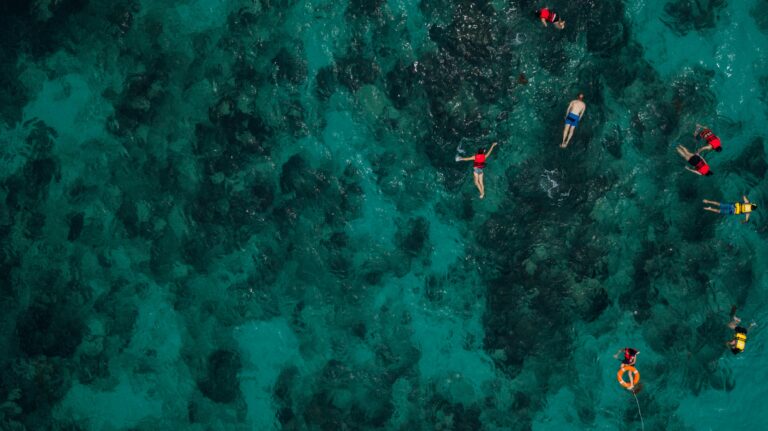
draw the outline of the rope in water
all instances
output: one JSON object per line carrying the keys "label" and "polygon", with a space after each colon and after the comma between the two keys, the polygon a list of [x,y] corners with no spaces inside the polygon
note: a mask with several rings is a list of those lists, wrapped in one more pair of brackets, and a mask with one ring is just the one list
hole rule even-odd
{"label": "rope in water", "polygon": [[637,398],[635,393],[633,391],[632,393],[633,397],[635,398],[638,410],[638,413],[640,417],[641,421],[641,426],[643,431],[644,431],[644,422],[641,411],[638,399]]}

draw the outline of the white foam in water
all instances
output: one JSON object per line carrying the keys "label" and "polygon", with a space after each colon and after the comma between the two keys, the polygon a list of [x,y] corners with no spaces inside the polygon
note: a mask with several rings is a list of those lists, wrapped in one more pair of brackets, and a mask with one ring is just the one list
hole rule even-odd
{"label": "white foam in water", "polygon": [[571,189],[570,188],[566,191],[560,191],[560,183],[557,181],[558,173],[557,169],[549,170],[545,169],[540,178],[539,185],[543,191],[545,191],[547,195],[550,199],[557,199],[558,202],[569,196],[570,196]]}

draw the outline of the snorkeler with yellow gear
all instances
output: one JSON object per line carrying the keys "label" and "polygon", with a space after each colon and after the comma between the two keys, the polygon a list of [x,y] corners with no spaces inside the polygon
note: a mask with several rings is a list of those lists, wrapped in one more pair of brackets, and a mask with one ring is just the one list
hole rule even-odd
{"label": "snorkeler with yellow gear", "polygon": [[[733,306],[731,310],[731,320],[728,325],[728,327],[734,330],[734,337],[729,341],[726,344],[734,355],[738,354],[744,351],[746,344],[748,328],[740,326],[741,320],[738,316],[735,315],[736,310],[736,306]],[[749,329],[756,325],[754,322],[750,324]]]}
{"label": "snorkeler with yellow gear", "polygon": [[702,201],[706,204],[718,206],[714,207],[705,206],[703,210],[721,214],[738,215],[745,214],[745,219],[743,223],[749,222],[750,213],[757,208],[756,204],[750,202],[744,194],[743,199],[743,203],[738,202],[731,204],[723,204],[719,202],[705,199]]}

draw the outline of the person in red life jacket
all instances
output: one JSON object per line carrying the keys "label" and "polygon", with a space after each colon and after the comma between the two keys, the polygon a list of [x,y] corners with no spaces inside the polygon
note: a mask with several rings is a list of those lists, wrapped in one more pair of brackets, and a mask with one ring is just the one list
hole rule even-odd
{"label": "person in red life jacket", "polygon": [[698,154],[691,153],[688,149],[681,145],[678,145],[677,150],[678,154],[686,160],[693,168],[687,166],[685,167],[688,171],[704,176],[709,176],[713,174],[713,173],[709,166],[703,158]]}
{"label": "person in red life jacket", "polygon": [[474,183],[480,193],[480,198],[483,199],[485,195],[483,177],[483,170],[488,157],[490,156],[494,148],[497,144],[495,141],[487,152],[484,148],[480,148],[474,156],[468,157],[456,157],[456,161],[473,161],[473,169]]}
{"label": "person in red life jacket", "polygon": [[636,355],[641,353],[635,349],[631,348],[625,348],[619,350],[614,356],[614,358],[619,359],[621,356],[621,362],[625,365],[634,366],[636,362]]}
{"label": "person in red life jacket", "polygon": [[705,126],[697,124],[694,133],[694,135],[698,141],[702,139],[707,143],[696,152],[698,153],[702,153],[705,151],[709,151],[713,150],[717,152],[722,152],[721,139],[715,135],[712,130]]}
{"label": "person in red life jacket", "polygon": [[555,28],[562,30],[565,25],[565,21],[555,12],[547,7],[541,9],[536,11],[536,14],[544,26],[546,27],[549,25],[546,23],[552,23]]}

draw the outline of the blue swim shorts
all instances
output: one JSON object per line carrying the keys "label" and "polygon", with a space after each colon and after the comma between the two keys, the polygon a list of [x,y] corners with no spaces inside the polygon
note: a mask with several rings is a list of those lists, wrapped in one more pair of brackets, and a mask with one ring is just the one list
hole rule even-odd
{"label": "blue swim shorts", "polygon": [[576,126],[577,128],[580,118],[579,116],[573,113],[569,113],[565,120],[565,125],[570,125],[575,128]]}
{"label": "blue swim shorts", "polygon": [[720,213],[725,214],[731,214],[731,215],[735,213],[735,205],[731,204],[722,204],[721,202],[720,207]]}

